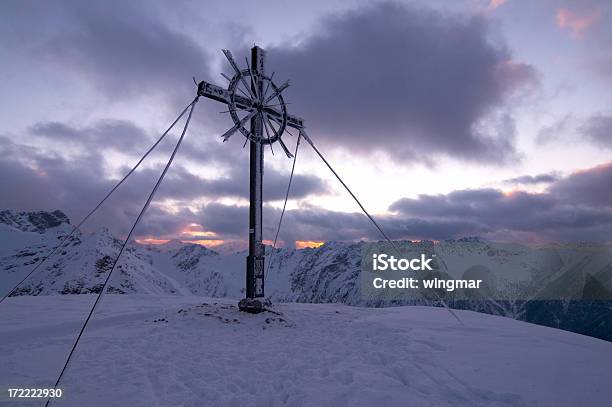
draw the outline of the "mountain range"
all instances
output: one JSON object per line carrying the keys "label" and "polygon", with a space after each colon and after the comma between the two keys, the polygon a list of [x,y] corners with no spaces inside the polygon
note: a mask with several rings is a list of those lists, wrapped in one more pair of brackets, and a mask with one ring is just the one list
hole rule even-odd
{"label": "mountain range", "polygon": [[[401,242],[417,251],[432,251],[446,276],[453,278],[480,276],[497,281],[496,290],[485,298],[444,297],[450,307],[489,313],[567,330],[612,341],[612,258],[609,244],[591,243],[557,244],[535,247],[513,243],[491,242],[475,237],[437,242]],[[222,254],[201,245],[172,241],[161,245],[145,245],[131,242],[125,250],[108,287],[109,292],[127,294],[159,294],[238,298],[244,297],[245,252]],[[423,298],[415,301],[388,301],[362,298],[360,289],[361,255],[365,242],[328,242],[318,248],[295,249],[289,248],[267,249],[266,294],[274,302],[339,303],[357,306],[382,307],[407,304],[441,306],[440,300]],[[123,243],[106,228],[90,234],[76,233],[27,280],[12,295],[43,295],[95,293],[99,291]],[[73,227],[64,212],[22,212],[6,210],[0,212],[0,294],[4,295],[69,234]]]}

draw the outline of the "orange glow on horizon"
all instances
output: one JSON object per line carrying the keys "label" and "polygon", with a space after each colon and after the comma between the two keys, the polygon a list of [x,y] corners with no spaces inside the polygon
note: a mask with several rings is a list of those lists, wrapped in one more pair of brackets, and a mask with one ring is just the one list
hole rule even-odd
{"label": "orange glow on horizon", "polygon": [[502,190],[502,193],[504,197],[510,198],[518,194],[523,191],[520,190],[515,188],[515,189],[506,190]]}
{"label": "orange glow on horizon", "polygon": [[201,245],[207,247],[214,247],[219,246],[225,243],[225,241],[220,239],[201,239],[199,240],[184,240],[180,241],[183,243],[190,244],[196,244]]}
{"label": "orange glow on horizon", "polygon": [[213,232],[205,231],[186,231],[188,232],[183,231],[182,233],[181,231],[181,235],[185,235],[197,237],[214,237],[217,235]]}
{"label": "orange glow on horizon", "polygon": [[150,238],[136,239],[135,241],[140,244],[146,244],[157,245],[164,244],[170,241],[169,239],[160,239],[149,237]]}
{"label": "orange glow on horizon", "polygon": [[320,241],[296,241],[295,244],[295,249],[313,248],[317,248],[323,245],[326,242]]}
{"label": "orange glow on horizon", "polygon": [[190,223],[182,229],[179,233],[181,236],[198,237],[205,237],[212,238],[217,237],[217,234],[213,232],[205,230],[202,225],[195,223]]}

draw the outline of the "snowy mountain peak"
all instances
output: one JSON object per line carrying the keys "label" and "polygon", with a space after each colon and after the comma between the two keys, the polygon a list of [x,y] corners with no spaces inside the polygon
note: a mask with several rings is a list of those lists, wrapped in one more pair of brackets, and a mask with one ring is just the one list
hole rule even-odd
{"label": "snowy mountain peak", "polygon": [[185,244],[184,246],[179,248],[177,252],[172,257],[184,256],[199,257],[203,256],[207,256],[218,255],[216,251],[209,249],[204,246],[196,244]]}
{"label": "snowy mountain peak", "polygon": [[89,235],[87,239],[93,247],[96,247],[100,249],[107,248],[119,248],[122,242],[114,236],[110,230],[106,227],[103,227],[96,230]]}
{"label": "snowy mountain peak", "polygon": [[145,249],[156,252],[163,253],[174,252],[179,250],[188,244],[181,241],[177,239],[172,239],[165,243],[160,244],[156,244],[140,243]]}
{"label": "snowy mountain peak", "polygon": [[5,224],[21,231],[43,233],[50,229],[55,228],[64,224],[71,224],[69,219],[61,210],[56,210],[51,212],[45,211],[20,211],[4,210],[0,212],[0,223]]}

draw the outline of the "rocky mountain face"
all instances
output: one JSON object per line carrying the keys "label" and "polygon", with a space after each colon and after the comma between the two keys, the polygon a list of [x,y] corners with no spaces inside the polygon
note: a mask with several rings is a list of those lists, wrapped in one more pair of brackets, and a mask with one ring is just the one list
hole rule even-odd
{"label": "rocky mountain face", "polygon": [[18,212],[6,210],[0,212],[0,223],[10,226],[18,230],[29,232],[34,232],[43,233],[51,228],[55,228],[63,224],[69,224],[70,222],[67,216],[62,212],[58,210],[51,212],[40,211],[36,212]]}
{"label": "rocky mountain face", "polygon": [[[597,244],[559,245],[536,248],[515,244],[494,243],[475,238],[436,242],[409,243],[416,250],[423,250],[422,244],[431,248],[444,274],[453,278],[469,278],[473,276],[485,276],[496,281],[496,291],[485,298],[445,297],[445,301],[453,307],[500,315],[612,340],[612,304],[610,292],[612,281],[612,259],[609,246]],[[145,293],[239,298],[243,296],[245,260],[246,252],[223,255],[199,245],[171,242],[161,246],[130,244],[125,250],[109,285],[110,293]],[[360,280],[362,242],[329,242],[319,248],[298,250],[284,247],[267,253],[266,292],[273,302],[339,302],[351,305],[380,307],[413,303],[440,306],[440,302],[434,298],[411,301],[381,301],[361,299]],[[57,253],[46,261],[13,295],[30,295],[98,293],[119,251],[121,242],[104,228],[90,235],[75,233]],[[73,229],[63,212],[24,212],[2,211],[0,215],[0,294],[4,295]],[[567,299],[554,299],[562,293],[568,294]]]}

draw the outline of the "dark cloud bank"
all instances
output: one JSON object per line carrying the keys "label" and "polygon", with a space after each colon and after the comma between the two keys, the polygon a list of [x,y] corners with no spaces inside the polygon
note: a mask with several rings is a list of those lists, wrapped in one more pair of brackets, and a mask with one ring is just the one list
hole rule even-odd
{"label": "dark cloud bank", "polygon": [[[390,208],[397,212],[400,218],[418,218],[433,224],[445,223],[449,229],[442,229],[437,236],[429,234],[433,238],[444,238],[449,232],[456,236],[472,234],[500,237],[506,236],[513,240],[528,238],[555,241],[588,240],[602,240],[607,241],[612,239],[612,162],[573,174],[552,183],[545,193],[532,193],[521,191],[504,194],[501,190],[491,189],[459,190],[445,195],[422,195],[415,199],[405,198],[394,203]],[[414,233],[418,236],[420,230],[406,228],[404,233]]]}
{"label": "dark cloud bank", "polygon": [[318,26],[318,33],[305,39],[298,47],[269,48],[270,65],[280,77],[288,76],[294,85],[288,92],[292,111],[300,114],[310,123],[311,133],[319,133],[326,141],[362,153],[380,149],[404,163],[414,160],[420,162],[441,154],[460,159],[491,163],[503,163],[518,157],[513,144],[515,128],[508,102],[513,94],[536,81],[536,74],[530,66],[513,62],[511,54],[502,44],[494,44],[490,39],[490,28],[484,18],[449,15],[427,9],[389,4],[382,4],[327,18]]}
{"label": "dark cloud bank", "polygon": [[[43,123],[32,128],[38,137],[48,140],[66,140],[66,145],[75,152],[70,158],[38,148],[18,144],[5,137],[0,137],[0,183],[6,192],[0,196],[0,207],[21,210],[47,210],[51,208],[62,208],[75,222],[85,215],[112,187],[119,179],[106,179],[107,170],[104,156],[109,151],[133,152],[128,144],[124,149],[122,144],[91,148],[91,136],[104,132],[109,123],[103,120],[99,126],[94,125],[85,129],[77,129],[55,123]],[[221,178],[205,178],[191,172],[177,160],[168,173],[156,196],[157,203],[171,198],[181,206],[190,204],[193,199],[202,198],[212,199],[225,198],[248,199],[248,155],[242,154],[242,158],[234,156],[231,160],[223,154],[229,147],[219,147],[217,159],[222,160],[224,172]],[[93,220],[94,227],[108,226],[120,235],[126,233],[161,171],[161,165],[144,166],[132,175],[99,212]],[[196,215],[186,209],[173,215],[153,206],[138,231],[144,234],[166,235],[174,233],[189,223],[196,221]],[[295,174],[292,187],[292,197],[299,199],[309,196],[328,192],[327,184],[315,176]],[[264,193],[268,201],[277,201],[285,198],[287,175],[272,168],[267,168]],[[188,157],[198,154],[198,146],[186,145],[179,152],[179,156]],[[119,125],[119,127],[136,134],[146,134],[141,128]],[[247,216],[234,220],[246,224]],[[124,174],[130,169],[126,165],[119,173]],[[170,146],[171,142],[165,141],[161,150]],[[142,145],[132,150],[145,150]],[[129,160],[131,165],[136,163],[136,158]],[[160,158],[164,151],[153,156]],[[227,232],[219,230],[223,236]]]}
{"label": "dark cloud bank", "polygon": [[[283,45],[268,48],[270,70],[276,70],[279,81],[289,77],[294,85],[287,92],[292,111],[308,120],[312,133],[323,142],[364,154],[377,150],[385,151],[400,162],[433,162],[437,156],[495,164],[506,163],[519,157],[514,145],[515,128],[510,103],[513,95],[538,81],[533,67],[512,60],[512,55],[501,41],[497,40],[486,18],[478,16],[469,17],[412,6],[385,3],[360,8],[324,18],[297,46]],[[112,101],[144,94],[162,94],[179,104],[195,92],[190,78],[194,75],[217,82],[218,73],[210,71],[213,50],[204,49],[178,27],[168,24],[163,3],[137,2],[103,3],[59,2],[54,4],[22,5],[3,5],[6,44],[26,43],[19,48],[31,54],[33,64],[45,62],[91,86]],[[248,48],[236,46],[234,51],[239,61],[248,53]]]}
{"label": "dark cloud bank", "polygon": [[122,2],[118,1],[98,2],[66,1],[48,2],[4,2],[0,7],[0,12],[3,16],[0,43],[32,56],[31,70],[35,71],[37,64],[44,63],[54,67],[77,80],[82,80],[92,87],[109,101],[128,98],[138,95],[164,94],[168,98],[182,104],[186,96],[194,94],[192,76],[208,72],[211,58],[193,39],[181,32],[180,27],[171,27],[164,20],[163,10],[158,3],[141,1]]}
{"label": "dark cloud bank", "polygon": [[[498,240],[526,242],[558,242],[587,240],[612,241],[612,162],[562,177],[552,182],[544,193],[532,193],[521,191],[506,194],[496,189],[457,190],[448,194],[434,195],[422,195],[414,199],[404,198],[391,205],[392,215],[377,217],[385,230],[395,239],[431,239],[438,240],[476,235]],[[363,214],[356,212],[352,213],[336,212],[313,206],[289,211],[285,214],[282,236],[283,241],[308,240],[322,241],[333,240],[378,239],[379,235]],[[201,208],[199,212],[189,214],[188,218],[224,236],[239,239],[245,237],[248,208],[215,203]],[[267,236],[273,236],[279,211],[268,207],[265,211]]]}
{"label": "dark cloud bank", "polygon": [[[391,204],[392,215],[377,217],[392,238],[431,239],[435,240],[475,235],[504,240],[544,240],[551,241],[612,240],[612,162],[562,177],[517,177],[521,182],[544,179],[549,185],[543,194],[518,191],[506,194],[496,189],[459,190],[439,195],[421,195],[417,198],[405,198]],[[1,196],[0,207],[17,209],[47,209],[62,208],[76,221],[112,187],[113,181],[99,177],[104,173],[104,163],[100,155],[92,154],[69,160],[14,143],[4,138],[0,144],[0,182],[8,193]],[[211,203],[196,210],[182,209],[177,213],[169,213],[158,207],[151,207],[138,231],[140,235],[167,236],[176,233],[190,223],[196,223],[226,239],[243,239],[246,235],[248,207]],[[380,237],[361,213],[334,212],[315,206],[307,206],[297,210],[289,210],[285,217],[282,239],[287,242],[298,240],[347,240]],[[223,197],[248,198],[247,167],[239,164],[229,169],[227,178],[219,180],[203,179],[179,164],[173,167],[158,194],[160,200],[167,198],[186,203],[198,197],[219,198]],[[118,233],[125,233],[161,169],[150,168],[139,172],[101,212],[96,223],[109,225]],[[316,177],[299,175],[295,180],[292,196],[298,198],[326,193],[327,184]],[[266,174],[266,195],[269,200],[283,200],[287,177],[269,169]],[[264,214],[266,235],[272,238],[279,211],[268,206]]]}

